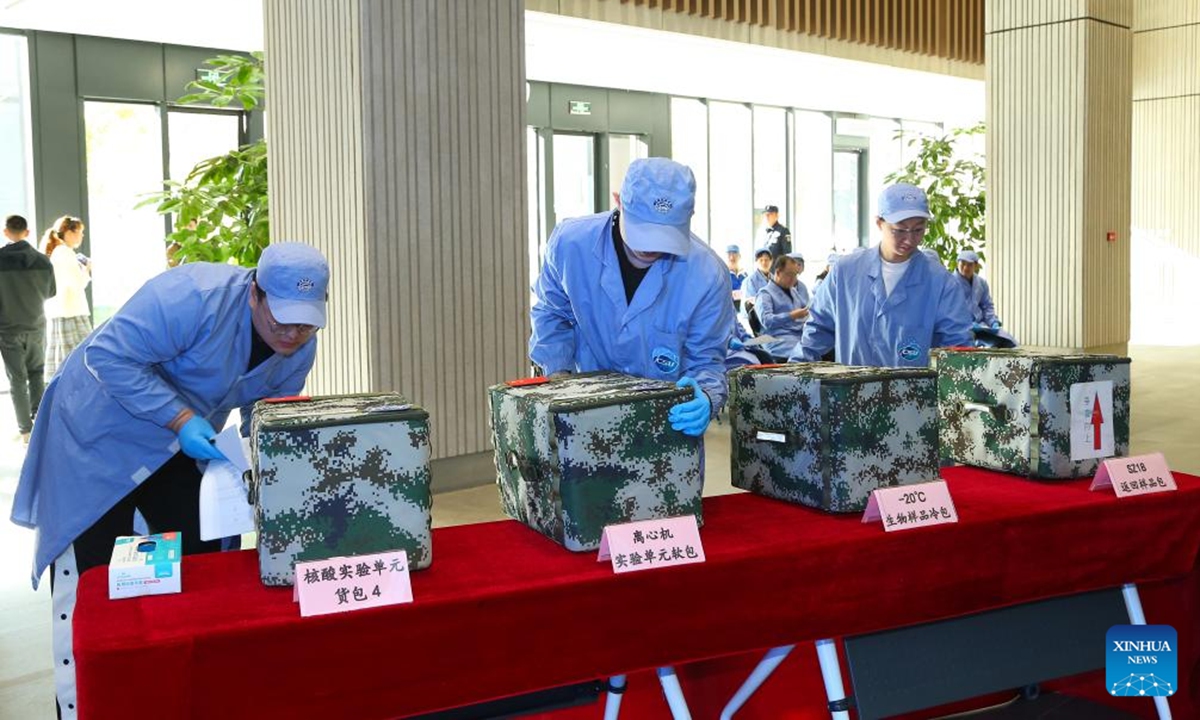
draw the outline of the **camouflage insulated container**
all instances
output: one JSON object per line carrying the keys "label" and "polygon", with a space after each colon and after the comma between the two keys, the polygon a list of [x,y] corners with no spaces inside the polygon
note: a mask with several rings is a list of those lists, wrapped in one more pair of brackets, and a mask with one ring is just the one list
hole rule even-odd
{"label": "camouflage insulated container", "polygon": [[252,467],[251,498],[255,505],[260,572],[264,585],[292,585],[295,562],[404,549],[413,570],[431,565],[431,506],[428,413],[393,393],[319,397],[310,399],[257,402],[252,415]]}
{"label": "camouflage insulated container", "polygon": [[937,400],[934,371],[924,369],[859,367],[816,362],[742,367],[729,372],[733,485],[762,495],[835,512],[859,512],[864,510],[873,489],[937,480]]}
{"label": "camouflage insulated container", "polygon": [[938,373],[941,454],[947,460],[1036,478],[1057,479],[1091,476],[1102,458],[1129,454],[1130,359],[1113,355],[1065,354],[1017,349],[939,349],[931,352],[931,361]]}
{"label": "camouflage insulated container", "polygon": [[501,504],[506,513],[575,552],[598,548],[605,525],[692,514],[700,521],[703,478],[702,441],[671,429],[667,418],[670,407],[693,397],[692,388],[676,388],[673,383],[610,373],[585,373],[549,381],[539,378],[493,386],[488,390]]}

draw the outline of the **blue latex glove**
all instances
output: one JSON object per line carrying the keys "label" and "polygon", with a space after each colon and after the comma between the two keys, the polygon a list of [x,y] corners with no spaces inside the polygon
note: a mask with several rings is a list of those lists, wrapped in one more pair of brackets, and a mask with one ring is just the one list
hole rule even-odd
{"label": "blue latex glove", "polygon": [[711,419],[711,401],[695,380],[686,376],[677,381],[677,387],[693,387],[695,396],[692,400],[680,403],[672,407],[669,412],[668,418],[673,429],[693,437],[699,437],[704,433]]}
{"label": "blue latex glove", "polygon": [[742,350],[745,346],[744,343],[735,337],[731,337],[729,344],[729,348],[736,351]]}
{"label": "blue latex glove", "polygon": [[996,331],[1000,329],[1002,325],[1001,321],[999,319],[995,319],[991,325],[991,330]]}
{"label": "blue latex glove", "polygon": [[981,323],[976,322],[973,323],[971,328],[973,332],[985,331],[989,328]]}
{"label": "blue latex glove", "polygon": [[193,416],[180,429],[178,435],[181,448],[185,454],[194,459],[201,460],[228,460],[212,442],[216,436],[216,432],[207,420],[199,416]]}

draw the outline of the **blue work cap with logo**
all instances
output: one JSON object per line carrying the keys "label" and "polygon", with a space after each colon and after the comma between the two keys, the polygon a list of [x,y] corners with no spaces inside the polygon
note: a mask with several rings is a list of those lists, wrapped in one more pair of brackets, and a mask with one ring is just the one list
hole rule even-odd
{"label": "blue work cap with logo", "polygon": [[265,292],[269,311],[278,323],[285,324],[311,325],[322,329],[326,323],[326,304],[329,276],[328,264],[319,250],[311,246],[295,242],[272,243],[262,252],[256,272],[256,284]]}
{"label": "blue work cap with logo", "polygon": [[878,201],[878,216],[888,223],[896,223],[908,219],[918,217],[927,219],[931,217],[926,196],[923,190],[911,184],[900,183],[888,187],[880,195]]}
{"label": "blue work cap with logo", "polygon": [[975,251],[969,250],[964,250],[959,253],[957,260],[965,262],[976,263],[980,262],[978,255]]}
{"label": "blue work cap with logo", "polygon": [[740,246],[736,244],[731,244],[726,247],[726,253],[735,253],[740,254]]}
{"label": "blue work cap with logo", "polygon": [[771,252],[770,249],[763,247],[765,248],[759,248],[755,253],[755,259],[756,259],[763,255],[771,256]]}
{"label": "blue work cap with logo", "polygon": [[690,245],[690,220],[694,211],[696,182],[692,171],[686,166],[666,158],[636,159],[629,167],[620,192],[621,210],[624,221],[623,241],[633,250],[686,256]]}

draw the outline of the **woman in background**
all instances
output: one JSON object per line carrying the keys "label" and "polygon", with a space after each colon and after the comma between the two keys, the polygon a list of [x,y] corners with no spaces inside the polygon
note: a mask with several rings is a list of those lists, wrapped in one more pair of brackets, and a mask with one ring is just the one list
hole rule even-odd
{"label": "woman in background", "polygon": [[83,241],[85,225],[78,217],[62,216],[43,236],[42,250],[51,259],[58,293],[45,302],[45,313],[48,321],[45,366],[45,375],[48,380],[53,377],[68,355],[92,330],[91,314],[84,291],[90,280],[90,261],[85,255],[75,253]]}

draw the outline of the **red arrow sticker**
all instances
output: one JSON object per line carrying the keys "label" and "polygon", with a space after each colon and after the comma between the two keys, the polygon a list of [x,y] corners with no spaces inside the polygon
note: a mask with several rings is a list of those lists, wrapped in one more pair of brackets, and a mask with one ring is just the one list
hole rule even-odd
{"label": "red arrow sticker", "polygon": [[1093,427],[1093,447],[1096,451],[1102,449],[1102,439],[1101,430],[1104,420],[1099,397],[1097,394],[1094,399],[1094,401],[1091,418],[1091,424]]}

